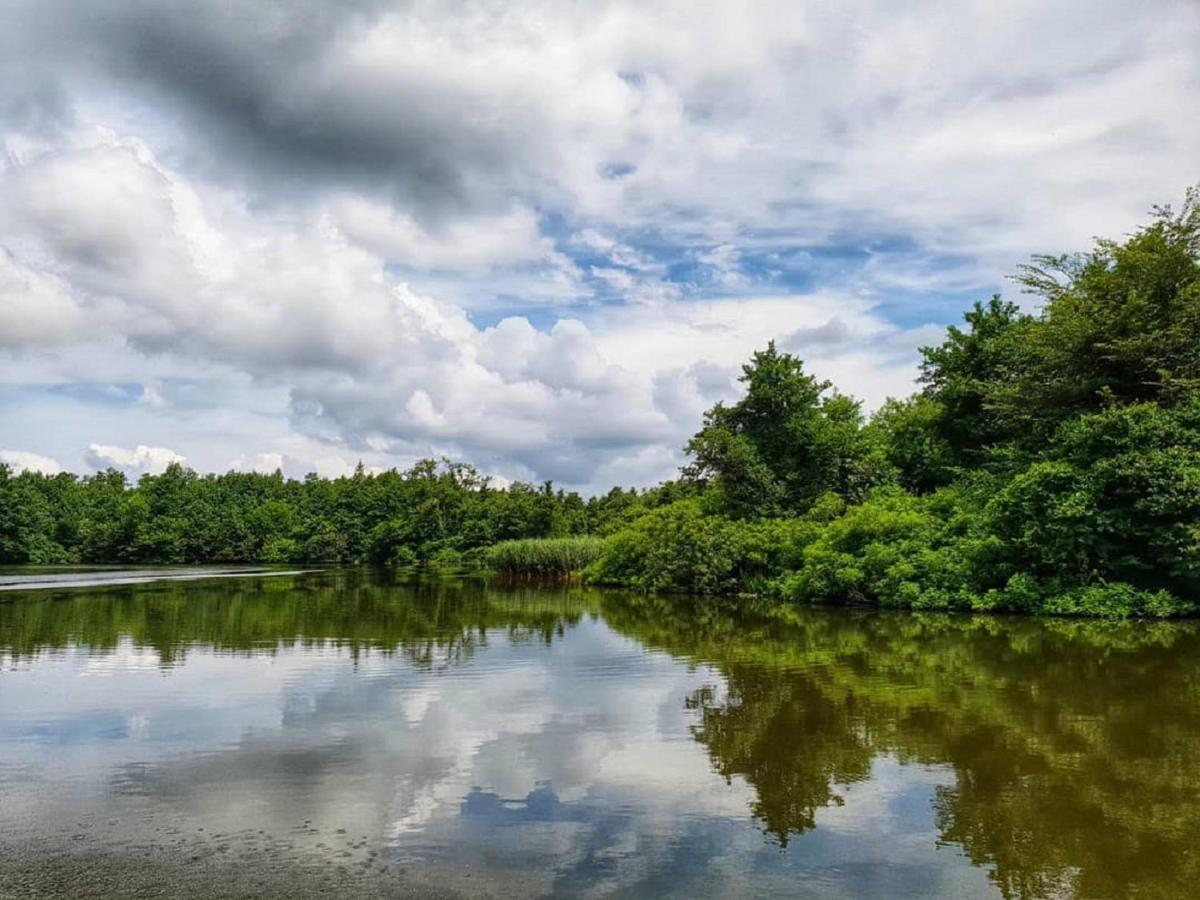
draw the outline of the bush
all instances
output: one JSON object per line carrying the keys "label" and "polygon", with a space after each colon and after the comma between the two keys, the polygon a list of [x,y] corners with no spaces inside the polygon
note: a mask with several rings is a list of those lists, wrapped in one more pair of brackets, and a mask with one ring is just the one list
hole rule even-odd
{"label": "bush", "polygon": [[1200,404],[1194,402],[1171,409],[1147,403],[1116,407],[1076,419],[1060,429],[1045,461],[1036,462],[1018,474],[986,504],[988,527],[1007,544],[1013,565],[1042,578],[1071,578],[1077,586],[1122,582],[1144,591],[1168,590],[1179,596],[1191,596],[1200,590],[1200,556],[1197,537],[1200,526]]}
{"label": "bush", "polygon": [[265,563],[282,563],[291,562],[301,556],[299,544],[293,539],[284,537],[275,537],[267,541],[263,546],[259,554],[259,561]]}
{"label": "bush", "polygon": [[434,567],[447,568],[455,568],[464,565],[465,557],[463,553],[456,549],[449,547],[443,547],[432,554],[428,559],[429,564]]}
{"label": "bush", "polygon": [[752,521],[736,520],[706,514],[698,500],[684,500],[651,511],[608,539],[598,560],[584,572],[587,579],[596,583],[620,584],[651,591],[678,591],[710,594],[736,592],[757,586],[778,572],[787,554],[803,543],[808,522],[773,520]]}
{"label": "bush", "polygon": [[1042,612],[1064,615],[1080,615],[1106,617],[1163,617],[1196,613],[1195,603],[1182,601],[1165,591],[1150,592],[1138,589],[1126,583],[1113,583],[1072,589],[1059,594],[1047,597],[1042,606]]}
{"label": "bush", "polygon": [[771,592],[782,600],[810,603],[869,603],[892,607],[943,608],[970,605],[970,591],[964,589],[964,545],[955,539],[947,523],[937,516],[930,502],[894,488],[880,491],[822,526],[802,552],[797,569],[776,581]]}

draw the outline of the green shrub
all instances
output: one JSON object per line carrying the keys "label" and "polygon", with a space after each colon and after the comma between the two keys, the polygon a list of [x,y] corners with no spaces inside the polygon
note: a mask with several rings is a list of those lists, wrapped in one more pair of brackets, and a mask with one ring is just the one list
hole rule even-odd
{"label": "green shrub", "polygon": [[987,527],[1007,544],[1013,566],[1044,579],[1061,578],[1082,585],[1124,582],[1142,591],[1168,590],[1179,596],[1194,596],[1200,589],[1200,403],[1196,401],[1170,409],[1147,403],[1113,408],[1077,418],[1060,429],[1044,461],[1035,462],[1019,473],[986,504]]}
{"label": "green shrub", "polygon": [[391,548],[388,555],[380,561],[388,566],[395,567],[409,567],[417,565],[419,561],[416,551],[407,545],[398,544]]}
{"label": "green shrub", "polygon": [[259,561],[266,563],[282,563],[294,561],[300,557],[301,553],[299,544],[293,539],[285,537],[275,537],[268,540],[263,546],[259,554]]}
{"label": "green shrub", "polygon": [[462,566],[465,558],[463,553],[456,549],[448,547],[443,547],[432,554],[428,559],[429,564],[434,567],[451,568]]}
{"label": "green shrub", "polygon": [[651,511],[606,540],[600,558],[584,572],[587,579],[596,583],[620,584],[651,591],[678,591],[710,594],[734,592],[754,588],[779,571],[788,553],[796,555],[811,524],[800,520],[736,520],[706,514],[699,500],[684,500]]}
{"label": "green shrub", "polygon": [[1196,613],[1196,604],[1181,601],[1166,591],[1148,591],[1140,590],[1125,582],[1075,588],[1046,598],[1040,611],[1053,614],[1122,618],[1134,616],[1161,617]]}
{"label": "green shrub", "polygon": [[794,602],[819,603],[873,603],[878,605],[927,608],[960,605],[955,578],[947,576],[960,568],[942,540],[946,525],[931,511],[927,501],[896,489],[883,490],[821,526],[802,552],[798,567],[778,581],[773,589],[778,597]]}

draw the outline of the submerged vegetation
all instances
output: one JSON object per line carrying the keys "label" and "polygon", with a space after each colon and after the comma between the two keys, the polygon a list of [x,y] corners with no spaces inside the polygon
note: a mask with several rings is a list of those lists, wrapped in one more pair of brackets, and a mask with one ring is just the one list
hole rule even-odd
{"label": "submerged vegetation", "polygon": [[410,470],[329,480],[240,473],[203,477],[176,465],[131,487],[116,470],[85,478],[12,473],[0,465],[0,563],[261,561],[403,564],[485,558],[499,570],[557,573],[584,568],[587,579],[651,590],[721,593],[746,592],[793,603],[864,603],[901,608],[991,610],[1115,616],[1195,614],[1200,593],[1200,194],[1193,190],[1180,213],[1165,209],[1123,242],[1100,240],[1088,254],[1036,258],[1015,280],[1042,301],[1035,314],[997,297],[974,306],[940,345],[923,349],[919,392],[865,417],[859,403],[806,372],[801,360],[770,345],[743,367],[744,397],[712,408],[686,448],[691,459],[680,479],[643,492],[620,490],[587,500],[547,484],[495,489],[469,466],[425,461]]}

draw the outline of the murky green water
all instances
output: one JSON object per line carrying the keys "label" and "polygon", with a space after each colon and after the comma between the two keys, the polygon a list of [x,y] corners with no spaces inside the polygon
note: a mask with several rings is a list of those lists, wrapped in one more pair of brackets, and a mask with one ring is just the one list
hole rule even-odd
{"label": "murky green water", "polygon": [[0,604],[0,896],[437,896],[1188,897],[1200,886],[1200,635],[1194,624],[1126,624],[802,610],[783,620],[734,611],[721,602],[653,599],[581,589],[502,589],[462,580],[405,585],[355,572],[11,593]]}

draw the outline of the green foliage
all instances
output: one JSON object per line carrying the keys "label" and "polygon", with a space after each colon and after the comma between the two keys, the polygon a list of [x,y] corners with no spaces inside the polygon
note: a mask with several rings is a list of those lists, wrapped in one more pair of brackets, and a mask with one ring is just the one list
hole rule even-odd
{"label": "green foliage", "polygon": [[1118,583],[1071,588],[1060,593],[1050,593],[1045,600],[1043,611],[1056,614],[1110,617],[1163,617],[1196,612],[1196,604],[1181,602],[1166,591],[1151,592],[1140,590],[1128,584]]}
{"label": "green foliage", "polygon": [[627,584],[645,590],[668,590],[710,594],[739,591],[755,585],[779,569],[785,556],[793,549],[807,523],[799,521],[766,520],[753,522],[709,515],[698,500],[683,500],[651,511],[608,539],[598,560],[584,574],[595,583]]}
{"label": "green foliage", "polygon": [[1064,422],[1115,404],[1151,402],[1166,406],[1189,401],[1200,387],[1200,211],[1200,190],[1192,189],[1179,215],[1166,208],[1157,209],[1151,223],[1121,243],[1101,239],[1090,253],[1039,257],[1019,271],[1017,282],[1044,301],[1039,315],[1029,316],[997,297],[965,314],[968,329],[950,328],[943,345],[923,349],[922,380],[925,396],[937,401],[945,412],[937,430],[950,445],[957,465],[1002,464],[1007,460],[1036,457]]}
{"label": "green foliage", "polygon": [[1015,565],[1035,575],[1060,577],[1084,585],[1123,580],[1148,591],[1168,590],[1181,597],[1195,596],[1200,585],[1200,399],[1169,409],[1151,403],[1117,406],[1065,423],[1042,459],[1018,474],[988,503],[987,514],[992,531],[1005,541]]}
{"label": "green foliage", "polygon": [[921,381],[924,387],[923,396],[933,403],[926,414],[935,433],[946,446],[949,465],[972,466],[985,461],[990,449],[1005,442],[1011,434],[1011,426],[995,409],[994,394],[1012,381],[1022,364],[1021,349],[1037,325],[1032,317],[1021,314],[1017,306],[995,295],[987,304],[976,303],[963,317],[969,328],[948,327],[946,340],[940,346],[922,348]]}
{"label": "green foliage", "polygon": [[120,472],[111,470],[83,478],[26,472],[16,475],[0,464],[0,564],[246,562],[332,564],[370,563],[395,566],[459,564],[499,541],[521,538],[571,537],[616,529],[620,523],[685,491],[668,484],[650,491],[620,490],[585,502],[578,494],[555,489],[549,482],[539,486],[517,483],[498,491],[468,466],[425,459],[408,470],[371,474],[359,469],[353,476],[329,480],[310,475],[302,481],[287,480],[281,474],[231,473],[203,476],[174,464],[161,475],[146,475],[131,487]]}
{"label": "green foliage", "polygon": [[942,429],[948,415],[941,402],[919,394],[903,401],[889,399],[872,417],[868,427],[882,448],[887,462],[897,471],[899,483],[909,491],[925,493],[950,483],[954,478],[957,460],[952,445]]}
{"label": "green foliage", "polygon": [[501,542],[488,549],[485,559],[490,568],[506,574],[567,576],[581,571],[599,557],[604,539],[588,536],[579,537],[511,540]]}
{"label": "green foliage", "polygon": [[811,602],[875,602],[885,605],[916,605],[920,599],[916,579],[920,573],[918,559],[931,545],[931,531],[937,525],[918,499],[902,493],[893,493],[855,506],[828,524],[804,551],[799,568],[785,577],[782,588],[789,599]]}
{"label": "green foliage", "polygon": [[1156,402],[1169,405],[1194,396],[1200,384],[1200,269],[1200,187],[1189,191],[1182,212],[1175,216],[1169,208],[1157,209],[1152,223],[1122,243],[1101,239],[1089,254],[1035,257],[1034,264],[1022,268],[1017,280],[1028,290],[1046,300],[1042,318],[1021,360],[1027,364],[1013,384],[1012,396],[1000,395],[997,400],[1025,404],[1028,419],[1053,421],[1108,403]]}
{"label": "green foliage", "polygon": [[791,510],[804,510],[824,492],[833,491],[850,500],[862,496],[871,486],[886,481],[891,474],[880,448],[863,429],[859,402],[830,390],[830,384],[805,373],[800,359],[777,351],[773,341],[765,351],[756,352],[740,379],[746,386],[746,396],[731,406],[719,403],[705,414],[704,427],[691,440],[686,449],[695,459],[686,472],[694,480],[712,485],[720,512],[738,518],[778,515]]}

